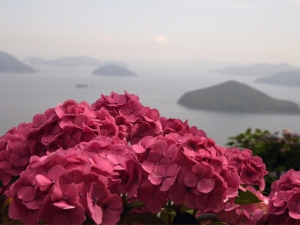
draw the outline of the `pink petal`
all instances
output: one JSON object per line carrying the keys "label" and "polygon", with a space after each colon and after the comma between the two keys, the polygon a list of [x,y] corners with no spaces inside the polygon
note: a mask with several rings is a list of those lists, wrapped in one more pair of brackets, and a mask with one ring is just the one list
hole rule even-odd
{"label": "pink petal", "polygon": [[166,175],[169,165],[162,164],[159,164],[155,165],[155,166],[153,170],[153,172],[157,174],[158,175],[162,176],[166,176]]}
{"label": "pink petal", "polygon": [[64,166],[63,168],[61,165],[58,165],[53,167],[48,171],[48,175],[49,179],[53,180],[51,181],[56,181],[59,176],[64,172],[65,172]]}
{"label": "pink petal", "polygon": [[148,177],[149,180],[152,184],[157,185],[158,185],[162,182],[163,178],[162,176],[158,175],[153,172],[149,174]]}
{"label": "pink petal", "polygon": [[209,196],[210,194],[210,199],[208,204],[208,208],[215,212],[218,212],[224,208],[224,200],[226,196],[227,187],[226,189],[226,187],[222,185],[223,186],[216,187],[214,191],[208,194]]}
{"label": "pink petal", "polygon": [[18,191],[18,197],[24,201],[32,201],[35,197],[35,188],[31,186],[21,186]]}
{"label": "pink petal", "polygon": [[150,198],[148,202],[146,203],[146,207],[149,211],[153,213],[157,213],[161,210],[162,206],[162,203],[156,198]]}
{"label": "pink petal", "polygon": [[175,144],[171,144],[173,145],[170,145],[166,151],[165,155],[170,157],[173,158],[174,157],[176,152],[177,152],[177,146]]}
{"label": "pink petal", "polygon": [[170,200],[174,202],[174,204],[179,205],[183,203],[185,195],[186,195],[185,187],[184,187],[180,185],[176,182],[177,183],[173,184],[169,191],[169,196]]}
{"label": "pink petal", "polygon": [[44,124],[46,121],[46,115],[44,114],[38,114],[34,115],[32,124],[33,126],[33,127],[37,128]]}
{"label": "pink petal", "polygon": [[38,174],[37,176],[36,174],[36,179],[38,184],[43,187],[43,186],[47,186],[47,187],[52,184],[53,184],[51,180],[50,180],[46,177],[44,175]]}
{"label": "pink petal", "polygon": [[72,200],[77,201],[79,197],[79,193],[78,186],[74,183],[70,184],[65,186],[67,187],[64,187],[64,193],[68,199]]}
{"label": "pink petal", "polygon": [[153,171],[155,164],[153,162],[146,160],[148,161],[144,161],[141,166],[142,166],[142,167],[146,172],[150,173]]}
{"label": "pink petal", "polygon": [[296,211],[289,211],[289,214],[292,218],[297,220],[300,219],[300,213]]}
{"label": "pink petal", "polygon": [[92,199],[97,198],[98,201],[103,201],[106,197],[107,199],[108,194],[108,190],[105,188],[104,184],[101,184],[93,182],[91,186],[90,190],[88,194],[88,199]]}
{"label": "pink petal", "polygon": [[145,148],[150,148],[152,147],[155,142],[156,144],[156,139],[154,137],[150,136],[146,136],[140,140],[140,145],[144,147]]}
{"label": "pink petal", "polygon": [[254,220],[258,221],[259,220],[264,216],[264,213],[262,209],[256,209],[253,214],[253,216]]}
{"label": "pink petal", "polygon": [[75,206],[67,204],[65,201],[62,201],[58,202],[52,204],[62,209],[70,209],[75,208]]}
{"label": "pink petal", "polygon": [[190,193],[187,193],[184,199],[184,204],[188,207],[192,209],[193,209],[197,208],[197,206],[195,202],[195,196],[192,192],[188,192]]}
{"label": "pink petal", "polygon": [[98,205],[93,204],[93,202],[89,201],[88,201],[88,207],[90,211],[92,219],[93,219],[96,224],[101,224],[102,222],[103,212],[102,208]]}
{"label": "pink petal", "polygon": [[201,195],[196,195],[195,200],[196,206],[197,204],[197,209],[201,210],[202,211],[206,210],[209,202],[209,194],[199,194]]}
{"label": "pink petal", "polygon": [[170,165],[169,163],[167,170],[165,174],[165,176],[170,177],[172,177],[176,176],[179,170],[178,166],[176,165],[178,164],[172,163]]}
{"label": "pink petal", "polygon": [[103,214],[102,225],[108,225],[117,224],[120,219],[120,214],[122,214],[113,210],[108,209],[104,211],[103,210]]}
{"label": "pink petal", "polygon": [[51,196],[51,200],[55,202],[55,201],[59,201],[64,198],[62,191],[59,185],[58,184],[57,182],[52,188],[52,192],[50,198]]}
{"label": "pink petal", "polygon": [[135,110],[141,107],[141,103],[137,100],[131,99],[127,102],[127,107],[132,110]]}
{"label": "pink petal", "polygon": [[212,178],[204,178],[200,179],[197,185],[197,190],[200,192],[204,193],[208,193],[212,191],[213,189],[215,184],[215,180]]}
{"label": "pink petal", "polygon": [[153,146],[153,151],[156,150],[154,151],[165,152],[167,150],[168,146],[167,142],[160,140],[156,142]]}
{"label": "pink petal", "polygon": [[121,115],[127,117],[131,112],[131,110],[125,105],[123,106],[119,109],[120,116]]}
{"label": "pink petal", "polygon": [[170,188],[174,183],[176,179],[176,176],[168,178],[164,178],[161,185],[159,190],[162,191],[168,191]]}
{"label": "pink petal", "polygon": [[198,176],[197,176],[194,174],[190,172],[189,172],[185,175],[184,179],[184,183],[189,187],[194,187],[198,184],[199,180]]}
{"label": "pink petal", "polygon": [[214,174],[214,170],[212,166],[204,164],[202,174],[203,177],[212,177]]}
{"label": "pink petal", "polygon": [[123,210],[123,203],[122,199],[119,195],[115,194],[111,195],[110,196],[107,201],[104,201],[106,202],[104,203],[109,205],[109,209],[111,209],[118,212],[122,212]]}
{"label": "pink petal", "polygon": [[132,146],[133,150],[137,153],[142,153],[146,151],[146,149],[141,146],[137,144],[136,144]]}

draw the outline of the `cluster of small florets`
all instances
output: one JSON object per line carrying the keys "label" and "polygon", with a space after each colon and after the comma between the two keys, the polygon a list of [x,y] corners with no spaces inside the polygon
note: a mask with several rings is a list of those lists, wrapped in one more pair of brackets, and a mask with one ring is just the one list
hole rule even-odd
{"label": "cluster of small florets", "polygon": [[253,204],[239,205],[234,202],[235,198],[233,198],[226,202],[224,209],[216,214],[219,220],[222,221],[226,222],[230,224],[245,224],[249,225],[264,224],[266,212],[267,212],[267,207],[269,203],[269,198],[265,196],[260,192],[251,186],[247,186],[244,191],[249,191],[255,194],[261,202]]}
{"label": "cluster of small florets", "polygon": [[300,171],[295,171],[291,169],[281,176],[279,180],[273,182],[272,186],[272,190],[269,196],[270,200],[268,207],[268,216],[269,224],[300,224]]}
{"label": "cluster of small florets", "polygon": [[[92,104],[70,100],[33,117],[32,123],[20,125],[10,130],[0,138],[0,179],[4,185],[2,193],[13,200],[8,210],[10,218],[22,221],[27,224],[36,224],[40,221],[44,221],[48,224],[57,224],[61,223],[80,224],[89,219],[98,224],[117,224],[123,211],[124,196],[127,202],[140,201],[144,204],[138,213],[150,212],[157,213],[169,202],[178,205],[183,204],[192,209],[198,210],[199,214],[208,212],[219,213],[231,211],[242,218],[246,218],[253,223],[261,219],[265,212],[261,204],[254,204],[246,206],[229,205],[238,195],[238,190],[249,190],[260,197],[260,192],[244,186],[258,186],[261,190],[265,189],[263,177],[267,174],[265,165],[259,157],[253,156],[250,150],[229,149],[219,146],[202,131],[178,119],[161,117],[158,110],[143,106],[136,95],[126,93],[122,95],[113,92],[108,96],[103,96]],[[290,213],[296,214],[290,206]],[[17,180],[11,184],[12,177]],[[293,200],[298,196],[288,198]]]}

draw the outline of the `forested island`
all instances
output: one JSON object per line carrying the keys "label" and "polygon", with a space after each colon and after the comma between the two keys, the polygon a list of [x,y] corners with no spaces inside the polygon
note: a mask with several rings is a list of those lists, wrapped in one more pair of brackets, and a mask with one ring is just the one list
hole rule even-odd
{"label": "forested island", "polygon": [[97,75],[112,76],[137,76],[137,74],[122,66],[110,64],[107,64],[100,67],[94,71],[93,70],[93,74]]}
{"label": "forested island", "polygon": [[249,113],[268,114],[299,114],[300,110],[299,106],[295,103],[290,101],[283,100],[279,100],[271,97],[266,94],[247,85],[234,81],[229,81],[210,87],[201,89],[188,92],[182,95],[177,103],[191,109],[196,109],[212,111],[223,112]]}
{"label": "forested island", "polygon": [[290,70],[292,71],[287,71],[275,74],[270,77],[263,78],[259,78],[254,81],[258,83],[263,83],[276,85],[291,86],[296,87],[300,87],[300,70]]}
{"label": "forested island", "polygon": [[3,73],[33,73],[37,72],[36,70],[29,66],[21,62],[20,60],[13,56],[5,52],[1,51],[0,52],[0,72]]}

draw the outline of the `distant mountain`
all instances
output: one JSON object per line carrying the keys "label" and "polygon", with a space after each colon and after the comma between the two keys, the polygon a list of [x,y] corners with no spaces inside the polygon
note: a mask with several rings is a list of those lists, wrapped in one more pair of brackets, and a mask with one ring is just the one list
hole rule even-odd
{"label": "distant mountain", "polygon": [[122,66],[116,65],[109,64],[102,66],[97,69],[94,72],[93,70],[93,74],[98,75],[115,76],[138,76],[135,73]]}
{"label": "distant mountain", "polygon": [[69,56],[71,57],[66,57],[53,60],[45,60],[41,58],[37,57],[30,58],[26,59],[26,61],[32,64],[37,64],[42,65],[42,64],[46,65],[63,66],[69,67],[84,66],[97,66],[101,65],[101,62],[96,59],[90,57],[82,56]]}
{"label": "distant mountain", "polygon": [[277,85],[289,86],[300,87],[300,71],[298,70],[291,70],[293,71],[289,71],[278,73],[270,77],[266,78],[260,78],[255,80],[255,82],[260,83],[272,84]]}
{"label": "distant mountain", "polygon": [[0,72],[11,73],[31,73],[38,72],[32,68],[31,67],[26,65],[19,60],[13,56],[5,52],[1,51],[0,52]]}
{"label": "distant mountain", "polygon": [[234,81],[229,81],[212,87],[191,91],[186,93],[179,99],[178,104],[182,105],[188,108],[222,112],[254,113],[267,114],[300,114],[300,109],[298,105],[292,102],[288,101],[275,99],[269,96],[262,92],[248,86],[244,84]]}
{"label": "distant mountain", "polygon": [[43,59],[39,57],[33,57],[25,59],[25,61],[31,64],[34,64],[38,65],[42,64],[46,64],[46,62],[48,62]]}
{"label": "distant mountain", "polygon": [[208,71],[212,72],[220,73],[224,74],[237,75],[258,76],[269,76],[277,73],[296,69],[290,65],[286,63],[274,64],[276,65],[269,64],[265,63],[267,64],[254,64],[245,66],[227,67],[221,69],[211,70]]}

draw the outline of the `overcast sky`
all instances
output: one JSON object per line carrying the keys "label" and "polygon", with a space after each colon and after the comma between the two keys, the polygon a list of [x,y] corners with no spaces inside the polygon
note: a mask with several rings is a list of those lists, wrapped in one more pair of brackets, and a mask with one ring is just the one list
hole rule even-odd
{"label": "overcast sky", "polygon": [[84,55],[103,60],[197,60],[245,63],[255,63],[260,62],[275,63],[286,62],[296,65],[300,65],[300,0],[0,0],[0,50],[10,53],[20,58],[38,56],[48,59],[66,56]]}

